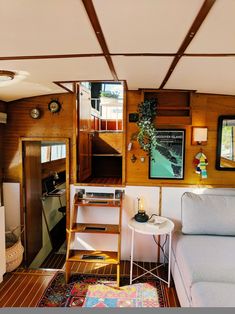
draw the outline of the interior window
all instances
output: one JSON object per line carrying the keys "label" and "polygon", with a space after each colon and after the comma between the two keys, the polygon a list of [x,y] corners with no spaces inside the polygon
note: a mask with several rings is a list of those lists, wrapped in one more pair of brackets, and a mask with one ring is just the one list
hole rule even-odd
{"label": "interior window", "polygon": [[91,113],[94,119],[98,119],[98,127],[96,131],[123,131],[123,125],[122,121],[123,117],[123,85],[120,83],[91,83],[91,103],[92,109]]}
{"label": "interior window", "polygon": [[52,145],[42,146],[41,149],[41,163],[52,161],[64,158],[66,158],[66,145],[64,144],[60,144],[62,145]]}
{"label": "interior window", "polygon": [[233,126],[223,126],[222,138],[221,155],[223,157],[230,160],[235,161],[234,150],[234,141],[235,127]]}
{"label": "interior window", "polygon": [[66,145],[53,145],[51,148],[51,161],[64,158],[66,157],[65,146]]}
{"label": "interior window", "polygon": [[41,146],[41,163],[49,162],[50,160],[50,146]]}

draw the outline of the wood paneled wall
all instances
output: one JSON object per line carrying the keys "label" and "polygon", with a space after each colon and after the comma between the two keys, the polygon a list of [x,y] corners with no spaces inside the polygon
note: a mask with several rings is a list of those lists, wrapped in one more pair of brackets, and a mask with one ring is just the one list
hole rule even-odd
{"label": "wood paneled wall", "polygon": [[[192,126],[208,126],[208,144],[202,147],[204,152],[208,158],[209,164],[207,168],[208,172],[208,178],[203,180],[195,172],[193,163],[193,159],[196,153],[200,151],[200,146],[191,146],[191,125],[185,126],[165,125],[158,128],[182,128],[186,130],[185,162],[185,171],[184,180],[153,180],[148,179],[148,158],[144,152],[140,149],[138,143],[134,140],[131,152],[127,150],[126,157],[126,182],[130,185],[151,185],[182,186],[192,185],[235,186],[235,172],[229,171],[219,171],[215,169],[216,148],[217,134],[217,121],[219,115],[231,114],[235,115],[235,96],[226,96],[202,94],[194,94],[191,102],[192,110]],[[19,181],[19,160],[20,156],[18,147],[19,137],[70,137],[71,159],[70,163],[71,167],[76,164],[74,147],[76,145],[74,116],[76,103],[76,97],[71,94],[59,94],[53,95],[35,97],[13,102],[7,104],[8,121],[7,125],[4,125],[5,133],[3,144],[6,149],[4,159],[5,179],[12,181]],[[129,113],[136,112],[138,104],[141,102],[141,91],[127,91],[127,120]],[[57,114],[51,114],[48,109],[48,102],[53,98],[59,99],[62,104],[62,110]],[[137,127],[135,123],[130,123],[127,121],[127,136],[126,141],[128,146],[132,133],[137,132]],[[29,115],[29,111],[36,106],[42,110],[42,117],[38,120],[33,120]],[[74,182],[73,177],[74,172],[71,168],[70,173],[70,183]],[[132,154],[136,154],[137,160],[134,164],[131,161]],[[140,163],[140,157],[146,156],[145,163]],[[1,144],[1,132],[0,134],[0,146]]]}
{"label": "wood paneled wall", "polygon": [[[60,94],[41,96],[24,99],[8,103],[7,105],[8,121],[5,129],[4,144],[4,176],[6,181],[19,181],[20,174],[19,173],[20,158],[19,145],[19,137],[37,137],[70,138],[70,168],[72,163],[72,149],[75,145],[75,141],[73,131],[73,116],[75,112],[76,98],[73,94],[66,94]],[[62,110],[58,113],[52,114],[48,109],[48,103],[53,99],[58,99],[62,105]],[[31,109],[36,107],[39,108],[42,114],[40,119],[32,119],[29,114]],[[73,171],[70,169],[70,181],[73,182]]]}
{"label": "wood paneled wall", "polygon": [[[3,171],[3,145],[4,131],[6,127],[6,124],[4,124],[0,123],[0,206],[2,202],[2,189]],[[2,101],[0,101],[0,112],[6,112],[6,103]]]}
{"label": "wood paneled wall", "polygon": [[[126,178],[127,184],[138,185],[165,185],[169,186],[196,185],[202,185],[235,186],[235,172],[231,171],[218,171],[215,168],[217,133],[217,124],[218,116],[227,114],[230,115],[235,114],[235,96],[228,96],[201,94],[193,94],[191,103],[192,111],[192,126],[180,126],[176,126],[171,124],[164,126],[162,125],[158,128],[185,129],[186,131],[185,160],[185,165],[184,180],[168,180],[148,179],[148,173],[149,161],[144,151],[139,148],[139,144],[135,140],[133,143],[132,150],[127,152],[127,159]],[[208,179],[201,179],[199,175],[195,173],[193,162],[194,157],[200,150],[200,146],[191,146],[191,129],[194,126],[208,126],[208,142],[206,146],[202,146],[203,151],[208,158],[209,163],[207,168],[208,172]],[[138,91],[129,91],[127,94],[127,118],[129,113],[136,112],[138,105],[141,101],[141,93]],[[127,120],[127,146],[130,141],[132,134],[137,131],[136,123],[129,123]],[[130,162],[132,154],[136,154],[137,160],[135,163]],[[140,157],[146,156],[145,163],[140,163]]]}

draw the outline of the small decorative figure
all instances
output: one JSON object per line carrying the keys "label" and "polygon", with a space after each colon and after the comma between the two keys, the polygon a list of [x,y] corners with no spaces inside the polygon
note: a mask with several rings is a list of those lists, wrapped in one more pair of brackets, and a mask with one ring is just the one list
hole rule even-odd
{"label": "small decorative figure", "polygon": [[208,161],[206,155],[201,151],[195,155],[193,163],[194,163],[196,167],[195,168],[195,172],[200,175],[202,179],[206,179],[207,177],[207,173],[206,166],[208,165]]}

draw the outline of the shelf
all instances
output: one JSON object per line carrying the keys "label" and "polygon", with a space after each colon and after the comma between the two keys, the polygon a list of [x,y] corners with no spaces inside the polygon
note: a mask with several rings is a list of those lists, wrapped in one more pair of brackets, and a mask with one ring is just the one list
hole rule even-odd
{"label": "shelf", "polygon": [[143,100],[153,99],[157,99],[157,108],[156,125],[192,125],[191,110],[191,92],[182,90],[182,91],[173,90],[169,91],[165,90],[143,90],[142,93]]}
{"label": "shelf", "polygon": [[[119,264],[118,255],[118,253],[117,252],[105,251],[98,251],[78,250],[70,250],[69,255],[69,259],[68,257],[67,261],[72,262],[80,262],[95,263],[114,264]],[[85,255],[92,256],[93,258],[86,259],[82,258]],[[103,259],[99,259],[94,257],[100,256],[104,258]]]}
{"label": "shelf", "polygon": [[77,233],[75,232],[84,233],[89,233],[108,234],[120,234],[119,225],[109,224],[102,224],[84,223],[74,223],[71,230],[72,233]]}
{"label": "shelf", "polygon": [[[87,263],[115,264],[117,268],[117,286],[120,286],[120,263],[121,241],[121,228],[122,206],[122,193],[120,194],[120,198],[114,198],[114,192],[111,197],[109,192],[102,193],[102,195],[93,195],[93,192],[88,192],[92,195],[84,197],[80,196],[77,192],[74,196],[73,216],[70,221],[72,228],[65,230],[67,231],[68,241],[66,259],[65,267],[66,277],[66,283],[68,283],[71,275],[71,271],[72,263],[82,262]],[[115,237],[118,241],[115,248],[116,251],[98,251],[102,248],[96,247],[97,251],[91,250],[81,250],[75,247],[71,249],[71,244],[75,241],[76,233],[91,234],[94,238],[98,233],[100,237],[105,234],[109,234],[110,236]],[[92,206],[101,207],[114,207],[118,208],[119,214],[118,224],[92,223],[88,222],[84,223],[79,221],[78,208],[81,207],[94,207]],[[105,241],[105,237],[101,238],[99,243]],[[101,221],[105,222],[105,218]]]}
{"label": "shelf", "polygon": [[191,125],[192,123],[192,118],[189,116],[157,116],[156,119],[156,124],[165,125]]}
{"label": "shelf", "polygon": [[93,157],[122,157],[122,155],[120,154],[104,154],[100,153],[98,154],[92,154]]}
{"label": "shelf", "polygon": [[178,110],[176,111],[181,110],[189,110],[192,109],[188,106],[160,106],[162,107],[158,106],[157,107],[157,111],[164,110]]}
{"label": "shelf", "polygon": [[112,200],[106,199],[90,199],[82,198],[75,202],[74,206],[84,206],[82,207],[88,206],[105,207],[120,207],[120,201],[118,200],[110,199]]}

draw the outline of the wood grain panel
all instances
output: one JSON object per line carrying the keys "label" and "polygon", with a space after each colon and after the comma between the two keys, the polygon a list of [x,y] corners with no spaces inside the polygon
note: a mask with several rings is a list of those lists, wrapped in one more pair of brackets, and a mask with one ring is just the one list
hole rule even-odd
{"label": "wood grain panel", "polygon": [[56,272],[45,272],[41,271],[41,273],[36,272],[34,273],[28,270],[23,273],[11,273],[4,276],[4,279],[0,286],[0,308],[7,307],[36,307],[45,290],[52,279],[55,273]]}
{"label": "wood grain panel", "polygon": [[[139,144],[134,140],[131,151],[127,151],[126,168],[127,179],[126,177],[127,184],[140,185],[175,186],[201,185],[210,186],[231,186],[235,187],[235,173],[233,172],[219,171],[215,169],[216,148],[217,140],[217,122],[219,115],[231,114],[235,114],[235,96],[226,96],[203,94],[195,94],[191,96],[192,119],[192,126],[208,126],[208,142],[206,146],[203,146],[203,151],[208,158],[209,164],[207,168],[208,172],[208,179],[202,179],[194,172],[193,158],[200,150],[200,146],[191,146],[191,126],[177,126],[173,125],[174,121],[169,116],[168,125],[162,125],[158,127],[162,129],[167,128],[171,129],[182,128],[186,130],[185,161],[185,171],[184,180],[153,180],[148,178],[148,172],[149,162],[148,157],[144,151],[140,149]],[[127,91],[127,114],[137,111],[138,104],[142,101],[140,91]],[[127,146],[130,141],[131,137],[138,129],[135,123],[129,123],[127,120]],[[135,163],[130,162],[132,154],[136,154],[137,160]],[[141,156],[146,157],[145,162],[141,164],[140,159]]]}
{"label": "wood grain panel", "polygon": [[26,262],[28,266],[31,263],[40,250],[42,246],[42,208],[41,197],[42,193],[41,176],[41,142],[28,142],[30,141],[24,143],[24,178],[25,200],[25,212],[26,238]]}
{"label": "wood grain panel", "polygon": [[[65,138],[70,138],[70,148],[71,152],[74,141],[73,126],[73,116],[74,112],[72,108],[76,106],[76,97],[72,94],[56,94],[52,95],[49,95],[29,98],[7,103],[8,122],[6,126],[3,144],[7,149],[4,158],[5,177],[7,181],[19,181],[20,173],[20,163],[19,140],[20,137],[42,137]],[[48,103],[53,99],[58,99],[62,105],[62,108],[60,112],[56,114],[52,114],[48,109]],[[30,117],[29,113],[31,109],[37,107],[41,110],[42,114],[41,118],[35,120]],[[70,179],[73,183],[73,172],[70,168]],[[71,155],[70,165],[72,165],[72,153]]]}
{"label": "wood grain panel", "polygon": [[94,137],[93,138],[92,145],[93,153],[96,154],[102,153],[105,154],[122,154],[123,144],[123,134],[121,131],[120,133],[114,132],[112,133],[109,132],[105,133],[95,133]]}
{"label": "wood grain panel", "polygon": [[78,97],[79,101],[79,117],[78,126],[79,130],[78,137],[78,164],[79,168],[78,179],[81,183],[86,179],[91,176],[92,169],[91,168],[92,141],[91,132],[91,127],[92,123],[91,116],[91,91],[81,84],[79,87],[79,93]]}
{"label": "wood grain panel", "polygon": [[[185,176],[184,180],[148,180],[148,158],[144,152],[140,149],[138,143],[134,140],[131,152],[126,152],[126,181],[128,184],[141,185],[166,185],[173,186],[202,185],[209,186],[213,185],[224,186],[235,186],[235,173],[215,170],[215,161],[217,134],[217,120],[219,115],[230,114],[235,114],[235,96],[201,94],[195,94],[191,97],[192,119],[192,126],[208,126],[208,144],[202,148],[209,160],[208,171],[208,179],[201,180],[199,176],[194,172],[193,161],[193,156],[200,150],[200,146],[191,146],[191,126],[178,126],[178,128],[184,128],[186,132],[185,167]],[[3,144],[7,149],[4,159],[4,169],[7,180],[15,181],[19,181],[19,157],[18,140],[20,136],[30,136],[67,137],[71,139],[70,144],[73,149],[71,156],[73,168],[76,164],[76,119],[74,115],[76,112],[76,96],[69,94],[54,95],[35,97],[13,102],[7,104],[8,118],[8,124],[2,126],[6,129],[3,141]],[[126,147],[130,141],[131,135],[137,131],[137,127],[135,123],[128,123],[128,113],[136,112],[138,104],[141,102],[141,91],[128,91],[127,96]],[[52,98],[57,98],[63,103],[61,113],[52,115],[47,108],[48,103]],[[44,112],[40,120],[33,120],[29,115],[30,109],[36,106]],[[171,122],[169,118],[169,125],[161,125],[161,128],[176,128]],[[136,163],[132,163],[130,159],[133,153],[138,157]],[[76,171],[70,171],[71,181],[72,182]],[[139,157],[146,156],[145,162],[141,163]],[[1,131],[0,129],[0,146],[1,144]]]}
{"label": "wood grain panel", "polygon": [[[6,125],[0,123],[0,203],[1,205],[2,193],[2,185],[1,187],[4,173],[3,175],[3,150],[4,146],[3,143],[4,135],[4,131],[6,127]],[[0,112],[6,112],[6,103],[2,101],[0,101]]]}
{"label": "wood grain panel", "polygon": [[51,175],[55,172],[57,172],[58,173],[66,170],[66,159],[64,158],[60,159],[47,162],[41,164],[42,173],[42,177],[43,179],[50,176]]}

